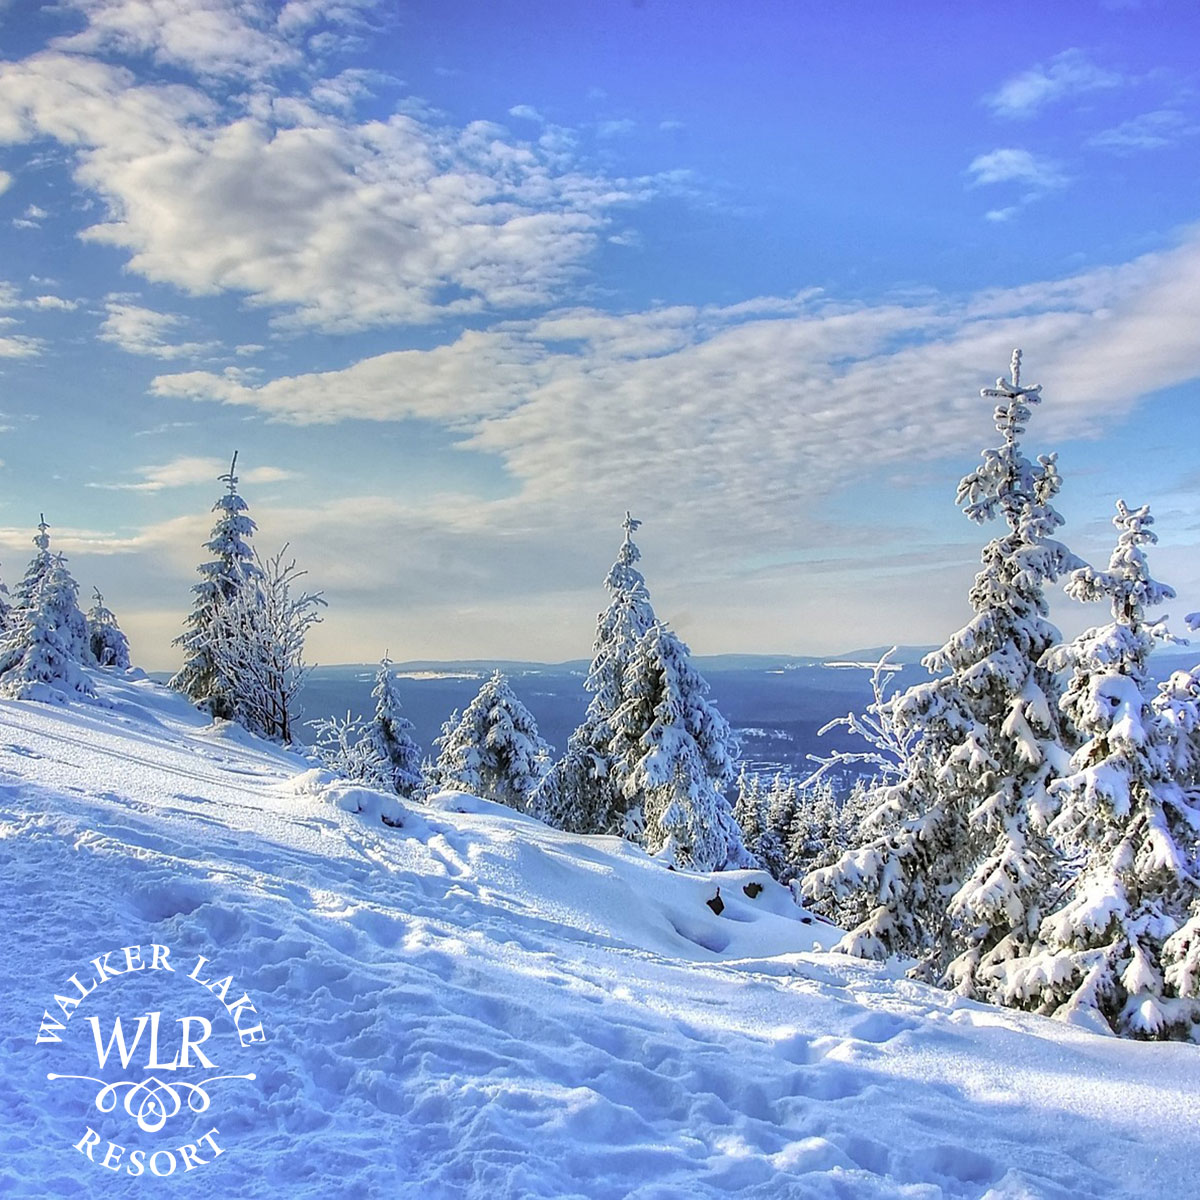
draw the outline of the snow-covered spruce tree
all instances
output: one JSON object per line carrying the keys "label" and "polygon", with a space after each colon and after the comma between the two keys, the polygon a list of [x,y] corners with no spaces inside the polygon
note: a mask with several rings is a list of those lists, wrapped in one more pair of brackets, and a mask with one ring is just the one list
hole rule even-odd
{"label": "snow-covered spruce tree", "polygon": [[531,810],[549,824],[576,833],[623,833],[626,827],[626,780],[621,774],[621,764],[613,759],[609,748],[615,732],[612,718],[625,701],[625,668],[641,639],[656,621],[643,575],[635,566],[642,556],[631,536],[642,524],[627,512],[623,524],[625,535],[617,559],[604,581],[611,598],[608,605],[598,618],[591,665],[584,685],[591,698],[583,720],[570,736],[563,756],[549,771],[531,801]]}
{"label": "snow-covered spruce tree", "polygon": [[380,790],[393,790],[392,775],[389,763],[372,740],[367,736],[367,722],[359,718],[353,718],[348,710],[345,718],[327,718],[305,722],[315,730],[316,739],[314,748],[324,766],[346,778]]}
{"label": "snow-covered spruce tree", "polygon": [[833,780],[826,775],[818,778],[806,780],[802,788],[790,780],[791,795],[789,805],[792,815],[785,847],[787,867],[783,877],[785,882],[803,878],[817,861],[830,857],[830,850],[837,844],[839,823],[840,802]]}
{"label": "snow-covered spruce tree", "polygon": [[1054,455],[1029,460],[1019,446],[1033,404],[1040,402],[1040,388],[1021,385],[1019,351],[1014,351],[1010,378],[981,393],[998,401],[994,419],[1003,444],[983,452],[981,465],[960,482],[957,499],[969,519],[979,523],[1001,517],[1008,529],[987,544],[970,594],[973,620],[923,663],[938,678],[912,687],[891,701],[891,717],[901,737],[913,736],[904,776],[880,790],[880,804],[863,825],[863,841],[829,867],[812,871],[803,886],[806,897],[837,905],[855,925],[838,945],[844,952],[878,958],[897,953],[918,957],[918,973],[970,995],[987,995],[979,971],[1028,949],[1042,921],[1044,899],[1053,893],[1057,860],[1044,829],[1053,809],[1048,788],[1067,767],[1057,683],[1041,659],[1061,638],[1046,617],[1045,585],[1082,563],[1052,536],[1063,520],[1050,503],[1061,487]]}
{"label": "snow-covered spruce tree", "polygon": [[1107,570],[1086,567],[1072,573],[1065,590],[1079,601],[1110,600],[1113,621],[1048,654],[1049,666],[1072,671],[1061,705],[1082,737],[1067,774],[1050,788],[1060,807],[1049,828],[1070,853],[1076,869],[1058,907],[1042,921],[1039,942],[1026,954],[994,969],[1002,984],[1001,999],[1048,1013],[1101,1020],[1116,1033],[1143,1037],[1188,1036],[1200,1015],[1194,980],[1185,969],[1169,982],[1164,964],[1180,961],[1163,945],[1184,926],[1200,893],[1194,857],[1200,832],[1200,804],[1181,785],[1176,773],[1175,725],[1153,706],[1148,658],[1156,642],[1169,639],[1162,622],[1145,614],[1175,594],[1150,576],[1144,548],[1156,541],[1148,506],[1132,510],[1119,500],[1114,521],[1120,535]]}
{"label": "snow-covered spruce tree", "polygon": [[105,606],[103,597],[98,588],[94,588],[94,604],[86,615],[89,647],[91,655],[97,665],[123,671],[130,667],[130,658],[128,640],[118,624],[114,613]]}
{"label": "snow-covered spruce tree", "polygon": [[2,581],[0,581],[0,633],[8,626],[12,609],[12,600],[7,585]]}
{"label": "snow-covered spruce tree", "polygon": [[[1184,787],[1190,802],[1194,805],[1200,802],[1200,665],[1188,671],[1177,671],[1162,685],[1154,703],[1155,713],[1170,727],[1172,748],[1174,753],[1173,776]],[[1200,895],[1193,899],[1187,922],[1165,941],[1162,956],[1166,985],[1179,997],[1200,998]],[[1193,840],[1193,877],[1200,875],[1200,851]],[[1200,629],[1200,613],[1191,613],[1185,619],[1192,630]],[[1196,1017],[1191,1033],[1192,1039],[1200,1042],[1200,1017]]]}
{"label": "snow-covered spruce tree", "polygon": [[234,714],[230,697],[224,692],[214,663],[212,626],[219,606],[232,602],[242,586],[257,588],[261,573],[248,542],[257,527],[247,513],[247,505],[237,490],[236,451],[228,473],[219,477],[227,486],[226,493],[217,500],[212,509],[218,515],[209,540],[203,547],[215,557],[196,568],[202,580],[193,586],[193,608],[185,623],[185,631],[172,643],[184,649],[184,663],[168,684],[217,717],[232,719]]}
{"label": "snow-covered spruce tree", "polygon": [[[22,605],[13,609],[8,625],[0,636],[0,695],[12,699],[58,702],[94,696],[94,689],[83,669],[85,657],[90,657],[82,628],[84,621],[77,604],[78,587],[67,569],[63,558],[59,555],[22,593]],[[44,521],[37,540],[40,553],[44,550],[45,529]]]}
{"label": "snow-covered spruce tree", "polygon": [[526,811],[530,797],[549,768],[552,751],[540,736],[533,716],[516,696],[505,676],[497,670],[463,712],[456,726],[439,739],[439,756],[432,774],[437,786],[461,790],[493,800],[520,811]]}
{"label": "snow-covered spruce tree", "polygon": [[298,569],[294,561],[285,562],[286,546],[264,563],[257,558],[248,566],[243,582],[235,588],[230,598],[216,601],[210,615],[208,632],[214,694],[220,695],[230,718],[260,736],[290,744],[294,722],[299,713],[297,699],[311,667],[303,662],[304,645],[309,628],[321,619],[316,609],[326,604],[319,592],[293,594],[293,585],[307,573]]}
{"label": "snow-covered spruce tree", "polygon": [[[441,776],[440,767],[447,747],[451,742],[461,719],[461,712],[456,708],[441,725],[439,735],[433,739],[431,754],[422,761],[422,790],[428,795],[448,786],[454,786],[444,782]],[[541,784],[537,792],[541,792]]]}
{"label": "snow-covered spruce tree", "polygon": [[759,775],[748,771],[743,766],[739,769],[733,810],[734,818],[741,832],[743,844],[757,863],[776,878],[780,878],[784,863],[783,847],[768,821],[768,794]]}
{"label": "snow-covered spruce tree", "polygon": [[413,724],[403,713],[391,662],[385,655],[380,663],[372,693],[376,705],[374,719],[366,724],[363,732],[364,740],[368,742],[374,757],[378,757],[387,764],[388,787],[403,797],[411,799],[419,797],[422,787],[421,752],[413,737]]}
{"label": "snow-covered spruce tree", "polygon": [[657,621],[643,636],[624,670],[623,691],[626,699],[611,718],[615,733],[609,748],[615,777],[623,781],[626,808],[625,835],[643,842],[649,852],[676,866],[705,871],[750,865],[750,859],[725,793],[736,777],[736,743],[727,721],[708,697],[709,686],[691,663],[688,648],[663,624]]}
{"label": "snow-covered spruce tree", "polygon": [[28,607],[34,594],[38,589],[43,579],[53,566],[56,557],[50,549],[49,527],[44,518],[44,514],[40,514],[38,531],[32,540],[37,550],[27,568],[22,580],[17,586],[13,599],[13,606],[17,608]]}

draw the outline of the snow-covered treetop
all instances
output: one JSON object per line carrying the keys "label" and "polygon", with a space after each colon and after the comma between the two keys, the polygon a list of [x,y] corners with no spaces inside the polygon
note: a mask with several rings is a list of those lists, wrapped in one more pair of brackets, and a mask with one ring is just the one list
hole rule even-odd
{"label": "snow-covered treetop", "polygon": [[1002,514],[1013,531],[1020,533],[1032,541],[1049,536],[1064,520],[1048,503],[1062,487],[1055,454],[1040,456],[1034,464],[1020,451],[1019,438],[1025,431],[1032,405],[1041,403],[1041,385],[1023,386],[1020,380],[1021,350],[1014,349],[1012,359],[1010,380],[998,379],[994,387],[981,389],[981,397],[1001,400],[994,410],[995,426],[1004,438],[1003,446],[984,450],[983,464],[960,481],[956,501],[970,520],[981,523]]}
{"label": "snow-covered treetop", "polygon": [[1157,536],[1150,527],[1154,522],[1147,504],[1131,511],[1123,499],[1116,501],[1117,514],[1111,521],[1118,531],[1118,539],[1106,572],[1088,566],[1074,572],[1066,586],[1067,593],[1085,603],[1109,596],[1114,620],[1124,624],[1133,624],[1141,620],[1145,609],[1159,605],[1175,597],[1174,589],[1151,578],[1143,546],[1157,544]]}
{"label": "snow-covered treetop", "polygon": [[246,512],[248,506],[237,490],[238,478],[235,473],[237,455],[235,451],[229,472],[218,477],[227,484],[227,491],[214,502],[212,511],[219,514],[204,548],[216,556],[215,560],[199,565],[198,572],[204,579],[192,589],[205,601],[213,599],[218,591],[228,600],[242,579],[256,579],[262,574],[248,541],[258,527]]}
{"label": "snow-covered treetop", "polygon": [[627,510],[622,526],[625,536],[616,561],[605,579],[605,587],[614,594],[645,592],[645,579],[634,565],[641,559],[641,552],[632,539],[632,535],[643,523],[634,517]]}
{"label": "snow-covered treetop", "polygon": [[1073,571],[1064,588],[1068,594],[1084,603],[1109,598],[1113,620],[1108,626],[1091,629],[1074,642],[1052,652],[1047,659],[1054,669],[1087,663],[1092,673],[1112,672],[1133,677],[1142,688],[1148,684],[1148,657],[1156,643],[1177,640],[1166,630],[1166,617],[1148,617],[1145,611],[1175,597],[1175,590],[1151,577],[1144,547],[1157,543],[1148,504],[1132,510],[1123,499],[1116,502],[1117,515],[1112,519],[1119,536],[1106,571],[1088,565]]}

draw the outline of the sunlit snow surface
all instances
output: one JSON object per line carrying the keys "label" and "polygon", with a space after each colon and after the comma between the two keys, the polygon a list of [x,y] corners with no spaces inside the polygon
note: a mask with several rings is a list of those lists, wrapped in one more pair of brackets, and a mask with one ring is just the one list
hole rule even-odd
{"label": "sunlit snow surface", "polygon": [[[1195,1195],[1200,1146],[1200,1047],[1134,1044],[967,1002],[820,949],[834,939],[760,873],[696,876],[669,872],[617,839],[574,839],[475,798],[448,793],[419,809],[336,784],[295,756],[209,725],[176,697],[144,680],[98,683],[111,708],[0,703],[0,1195],[53,1196],[509,1197],[1180,1197]],[[208,1114],[180,1127],[194,1135],[219,1125],[224,1153],[201,1168],[160,1180],[108,1172],[71,1147],[95,1115],[89,1093],[45,1080],[58,1047],[35,1044],[41,1014],[69,975],[106,948],[166,943],[182,961],[203,953],[251,994],[269,1033],[255,1056],[256,1081],[228,1084]],[[704,904],[719,885],[727,907],[718,917]],[[742,889],[757,880],[769,885],[753,900]]]}

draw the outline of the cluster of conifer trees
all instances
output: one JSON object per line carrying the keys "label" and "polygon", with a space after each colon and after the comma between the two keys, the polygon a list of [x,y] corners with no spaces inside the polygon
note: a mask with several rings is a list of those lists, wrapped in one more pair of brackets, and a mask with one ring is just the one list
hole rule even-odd
{"label": "cluster of conifer trees", "polygon": [[94,606],[84,615],[78,604],[79,587],[67,565],[67,557],[50,549],[49,527],[42,516],[33,541],[37,551],[13,594],[0,582],[0,696],[11,699],[63,702],[96,694],[84,666],[124,670],[130,667],[128,642],[98,589],[94,591]]}
{"label": "cluster of conifer trees", "polygon": [[[807,873],[803,894],[849,930],[838,948],[875,959],[898,953],[918,960],[917,973],[973,997],[1075,1018],[1140,1037],[1193,1036],[1200,1025],[1200,669],[1177,673],[1159,688],[1151,680],[1149,657],[1154,645],[1170,638],[1163,620],[1148,612],[1175,594],[1150,575],[1146,550],[1156,541],[1148,508],[1116,503],[1117,542],[1106,569],[1085,564],[1054,536],[1063,520],[1051,504],[1061,485],[1054,454],[1030,460],[1019,445],[1041,389],[1021,385],[1019,350],[1008,378],[982,393],[998,402],[994,418],[1002,440],[960,484],[957,498],[970,520],[1003,522],[999,534],[986,545],[970,596],[974,617],[924,662],[933,679],[876,702],[867,734],[890,768],[871,790],[872,803],[845,853]],[[1046,586],[1062,579],[1069,595],[1081,601],[1108,601],[1112,620],[1066,643],[1047,617]]]}

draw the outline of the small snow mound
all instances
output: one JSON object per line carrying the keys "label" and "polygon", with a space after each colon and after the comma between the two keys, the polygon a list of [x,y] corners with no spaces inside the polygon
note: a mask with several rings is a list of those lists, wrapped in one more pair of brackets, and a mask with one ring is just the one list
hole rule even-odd
{"label": "small snow mound", "polygon": [[285,789],[297,794],[314,796],[344,811],[361,815],[370,823],[381,823],[397,828],[404,824],[404,810],[398,796],[345,780],[326,768],[312,768],[293,777],[284,784]]}
{"label": "small snow mound", "polygon": [[428,808],[442,812],[488,816],[537,824],[543,824],[536,819],[498,802],[479,797],[465,792],[450,789],[437,792],[428,797],[426,804]]}

